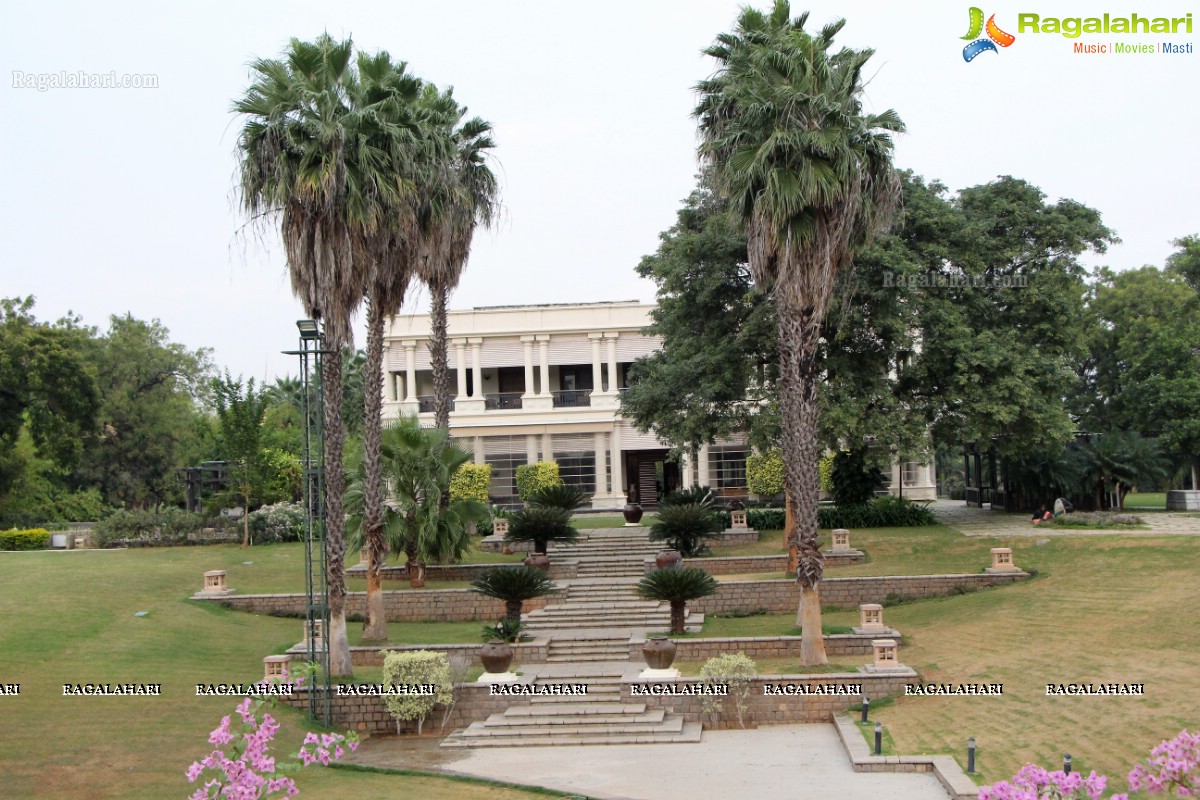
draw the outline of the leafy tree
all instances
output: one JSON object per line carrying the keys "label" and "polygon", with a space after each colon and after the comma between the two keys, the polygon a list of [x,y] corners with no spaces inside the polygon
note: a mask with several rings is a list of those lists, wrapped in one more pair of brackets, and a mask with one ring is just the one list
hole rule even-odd
{"label": "leafy tree", "polygon": [[1200,234],[1190,234],[1172,242],[1179,250],[1168,258],[1167,267],[1177,274],[1190,286],[1200,293]]}
{"label": "leafy tree", "polygon": [[857,448],[838,452],[833,459],[831,481],[831,493],[835,504],[840,510],[867,505],[874,497],[875,490],[883,485],[883,475],[878,466],[869,462],[865,448]]}
{"label": "leafy tree", "polygon": [[241,378],[234,380],[226,370],[223,377],[212,380],[212,390],[216,413],[219,421],[222,446],[229,469],[229,481],[235,491],[243,500],[243,548],[251,545],[249,517],[255,499],[261,498],[267,478],[267,462],[263,447],[263,420],[268,400],[264,391],[256,390],[253,377],[243,384]]}
{"label": "leafy tree", "polygon": [[697,568],[680,568],[678,569],[658,569],[651,572],[639,581],[637,588],[638,595],[645,599],[669,602],[671,610],[670,634],[681,635],[685,633],[686,605],[688,601],[712,595],[717,591],[717,581],[705,571]]}
{"label": "leafy tree", "polygon": [[704,553],[707,549],[706,540],[713,538],[722,532],[725,526],[723,520],[712,512],[711,507],[699,504],[673,504],[660,507],[655,524],[650,529],[649,537],[651,541],[662,541],[685,557],[692,557]]}
{"label": "leafy tree", "polygon": [[86,439],[79,466],[73,477],[76,486],[96,486],[109,504],[139,509],[178,499],[182,490],[177,472],[194,456],[201,430],[199,405],[209,390],[212,368],[208,349],[191,350],[169,339],[169,330],[157,320],[146,322],[127,315],[111,317],[108,333],[95,342],[93,357],[97,372],[97,383],[102,400],[97,420],[99,433]]}
{"label": "leafy tree", "polygon": [[558,588],[543,569],[521,565],[513,567],[500,567],[487,570],[472,583],[471,591],[504,601],[506,605],[506,619],[519,623],[524,601],[544,596],[553,592]]}
{"label": "leafy tree", "polygon": [[825,664],[818,593],[823,564],[817,542],[818,474],[818,355],[822,323],[835,293],[837,274],[852,263],[854,252],[889,222],[898,197],[898,184],[891,165],[891,133],[904,128],[894,111],[872,116],[861,112],[862,71],[873,51],[833,50],[833,40],[845,21],[833,23],[814,36],[804,30],[807,13],[792,21],[787,0],[777,0],[769,14],[743,8],[734,34],[723,34],[705,52],[719,61],[718,73],[698,85],[701,154],[713,169],[716,182],[734,212],[746,223],[750,271],[757,287],[774,294],[778,331],[781,434],[788,494],[796,508],[793,541],[799,552],[798,580],[801,584],[805,617],[801,661],[805,664]]}

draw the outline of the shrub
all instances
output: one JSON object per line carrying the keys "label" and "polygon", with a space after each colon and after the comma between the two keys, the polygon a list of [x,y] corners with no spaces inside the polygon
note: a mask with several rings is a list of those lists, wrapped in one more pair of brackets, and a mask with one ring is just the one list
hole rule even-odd
{"label": "shrub", "polygon": [[669,602],[671,607],[671,633],[678,635],[685,633],[686,601],[713,595],[717,590],[717,581],[705,571],[691,567],[672,569],[656,569],[641,579],[637,586],[637,594],[644,599]]}
{"label": "shrub", "polygon": [[185,544],[188,540],[188,535],[199,532],[205,523],[201,515],[188,512],[178,508],[160,505],[145,510],[119,510],[95,526],[96,542],[102,547],[113,546],[124,543],[131,543],[149,546]]}
{"label": "shrub", "polygon": [[[422,732],[424,720],[438,703],[445,705],[452,703],[454,698],[449,662],[445,653],[421,651],[394,652],[384,651],[383,673],[385,688],[397,687],[400,693],[385,695],[385,705],[396,720],[399,734],[401,721],[416,720],[418,736]],[[432,686],[434,691],[429,694],[408,693],[399,687],[421,687]]]}
{"label": "shrub", "polygon": [[[785,527],[786,515],[784,509],[774,508],[749,508],[747,512],[747,522],[751,529],[760,531],[767,530],[781,530]],[[722,509],[713,512],[714,516],[719,520],[724,530],[732,525],[730,512]]]}
{"label": "shrub", "polygon": [[281,449],[267,448],[262,453],[264,471],[261,501],[267,504],[297,501],[302,498],[303,472],[299,459],[294,455]]}
{"label": "shrub", "polygon": [[867,462],[866,453],[860,450],[838,452],[833,458],[831,478],[831,491],[835,504],[843,509],[868,504],[874,496],[875,490],[881,486],[883,475],[878,467]]}
{"label": "shrub", "polygon": [[1070,514],[1054,518],[1040,524],[1063,528],[1105,529],[1110,528],[1128,528],[1143,525],[1145,521],[1140,517],[1130,514],[1103,512],[1075,512]]}
{"label": "shrub", "polygon": [[746,458],[746,467],[747,487],[750,492],[762,496],[775,496],[783,493],[785,488],[784,477],[784,463],[781,450],[777,449],[772,449],[763,453],[753,454]]}
{"label": "shrub", "polygon": [[819,461],[819,469],[820,489],[822,493],[829,494],[832,492],[832,480],[834,456],[830,454],[822,457]]}
{"label": "shrub", "polygon": [[721,713],[729,701],[733,702],[739,725],[745,727],[744,718],[746,702],[750,692],[750,682],[757,674],[757,664],[743,653],[725,653],[710,659],[701,667],[700,675],[704,686],[727,685],[728,695],[703,694],[702,709],[708,713]]}
{"label": "shrub", "polygon": [[551,461],[540,461],[533,464],[519,465],[516,470],[516,481],[519,498],[526,503],[533,493],[540,489],[551,486],[561,485],[562,483],[557,462]]}
{"label": "shrub", "polygon": [[451,480],[449,489],[451,497],[457,499],[470,499],[484,504],[488,504],[491,475],[491,465],[480,465],[469,463],[462,465],[455,473]]}
{"label": "shrub", "polygon": [[512,567],[498,567],[487,570],[474,580],[470,590],[477,593],[504,601],[506,605],[506,619],[515,621],[519,626],[523,602],[552,593],[558,588],[543,570],[523,565]]}
{"label": "shrub", "polygon": [[522,624],[520,620],[505,617],[498,620],[496,624],[482,626],[482,641],[486,643],[496,639],[509,643],[514,643],[520,641],[522,634]]}
{"label": "shrub", "polygon": [[45,528],[31,528],[33,529],[0,531],[0,550],[19,551],[46,549],[50,544],[50,533]]}
{"label": "shrub", "polygon": [[575,486],[562,484],[541,487],[532,493],[525,499],[530,506],[556,508],[571,512],[579,509],[589,501],[591,495]]}
{"label": "shrub", "polygon": [[724,528],[721,520],[706,506],[689,504],[661,506],[655,524],[651,527],[649,537],[651,541],[660,541],[677,550],[685,557],[692,557],[700,554],[708,548],[705,541],[718,535]]}
{"label": "shrub", "polygon": [[825,529],[840,528],[906,527],[924,526],[936,524],[936,518],[926,503],[916,503],[907,499],[888,496],[879,498],[864,506],[820,508],[818,512],[818,526]]}
{"label": "shrub", "polygon": [[260,508],[249,515],[249,525],[253,543],[303,541],[306,526],[307,512],[302,503],[282,502]]}
{"label": "shrub", "polygon": [[542,554],[547,552],[548,543],[552,541],[563,542],[574,540],[579,535],[577,530],[570,525],[570,512],[559,508],[535,506],[531,506],[513,513],[509,518],[510,526],[506,539],[514,541],[533,541],[535,552]]}
{"label": "shrub", "polygon": [[678,490],[665,494],[659,501],[660,508],[682,505],[696,505],[709,508],[715,504],[716,496],[709,487],[696,484],[690,488]]}

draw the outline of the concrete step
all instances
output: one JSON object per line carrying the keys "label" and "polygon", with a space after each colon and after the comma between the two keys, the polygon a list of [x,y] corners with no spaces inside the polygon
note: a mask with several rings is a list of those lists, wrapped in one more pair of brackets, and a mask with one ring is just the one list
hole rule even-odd
{"label": "concrete step", "polygon": [[648,712],[644,703],[623,703],[610,700],[588,703],[577,703],[577,697],[570,702],[559,703],[552,706],[545,704],[511,706],[504,713],[506,717],[558,717],[564,715],[640,715]]}
{"label": "concrete step", "polygon": [[464,737],[484,736],[489,737],[517,737],[575,735],[581,734],[594,735],[681,733],[684,725],[683,717],[676,716],[655,722],[641,722],[629,720],[621,722],[588,722],[586,717],[582,723],[569,720],[564,721],[560,724],[530,725],[509,726],[504,720],[494,724],[490,720],[485,723],[473,723],[462,732]]}
{"label": "concrete step", "polygon": [[572,725],[648,723],[661,723],[667,713],[662,709],[650,709],[640,713],[592,713],[544,715],[510,715],[506,713],[492,714],[485,723],[498,725],[503,724],[510,727],[523,727],[527,728],[550,727],[561,725]]}
{"label": "concrete step", "polygon": [[462,731],[455,732],[442,742],[442,746],[453,748],[533,746],[594,745],[690,743],[700,742],[702,734],[702,726],[698,723],[684,723],[680,732],[654,732],[607,734],[584,734],[508,737],[464,736]]}

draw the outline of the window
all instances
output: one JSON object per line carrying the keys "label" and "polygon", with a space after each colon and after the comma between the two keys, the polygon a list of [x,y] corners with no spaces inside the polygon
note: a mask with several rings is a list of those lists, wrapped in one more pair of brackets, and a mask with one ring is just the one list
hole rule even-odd
{"label": "window", "polygon": [[571,485],[589,493],[596,493],[595,476],[596,457],[593,448],[592,436],[555,435],[554,440],[554,460],[558,463],[560,476],[564,484]]}
{"label": "window", "polygon": [[903,469],[903,485],[907,487],[916,486],[921,482],[922,478],[923,465],[918,462],[912,461],[904,462]]}
{"label": "window", "polygon": [[485,463],[492,467],[489,494],[491,501],[499,505],[513,506],[519,502],[516,485],[516,466],[526,463],[526,439],[522,436],[489,436],[484,438]]}
{"label": "window", "polygon": [[709,452],[709,472],[711,487],[715,489],[745,490],[747,486],[746,479],[746,450],[740,447],[735,448],[712,448]]}

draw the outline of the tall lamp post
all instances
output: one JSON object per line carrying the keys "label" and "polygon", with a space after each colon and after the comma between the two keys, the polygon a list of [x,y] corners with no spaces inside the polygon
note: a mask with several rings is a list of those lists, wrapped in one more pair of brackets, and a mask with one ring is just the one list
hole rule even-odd
{"label": "tall lamp post", "polygon": [[321,382],[321,359],[325,352],[318,322],[312,319],[297,320],[300,342],[298,350],[283,353],[299,356],[302,391],[304,399],[304,443],[303,464],[306,523],[304,533],[307,601],[306,612],[306,642],[308,663],[317,665],[318,672],[311,677],[308,692],[310,718],[328,724],[332,724],[329,640],[329,603],[325,525],[323,415],[323,394]]}

